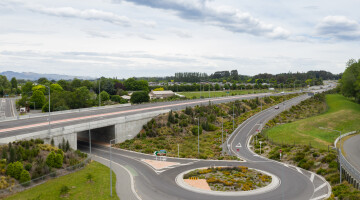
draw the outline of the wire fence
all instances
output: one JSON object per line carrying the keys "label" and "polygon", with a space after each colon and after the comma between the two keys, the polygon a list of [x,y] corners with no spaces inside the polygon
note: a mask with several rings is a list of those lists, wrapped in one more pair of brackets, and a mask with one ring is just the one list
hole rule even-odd
{"label": "wire fence", "polygon": [[5,189],[0,190],[0,198],[3,198],[12,194],[17,193],[22,191],[36,186],[42,184],[51,179],[69,174],[81,169],[85,167],[91,160],[91,156],[81,162],[75,165],[62,169],[55,171],[40,177],[30,180],[30,181],[14,185],[12,185],[9,187]]}

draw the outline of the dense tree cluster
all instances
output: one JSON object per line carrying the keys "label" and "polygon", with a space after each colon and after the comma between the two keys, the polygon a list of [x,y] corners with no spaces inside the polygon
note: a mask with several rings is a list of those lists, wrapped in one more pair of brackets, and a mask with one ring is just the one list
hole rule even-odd
{"label": "dense tree cluster", "polygon": [[360,59],[357,61],[353,59],[352,59],[348,61],[346,70],[345,71],[342,76],[341,81],[341,91],[344,96],[349,97],[355,98],[355,99],[359,104],[360,102]]}

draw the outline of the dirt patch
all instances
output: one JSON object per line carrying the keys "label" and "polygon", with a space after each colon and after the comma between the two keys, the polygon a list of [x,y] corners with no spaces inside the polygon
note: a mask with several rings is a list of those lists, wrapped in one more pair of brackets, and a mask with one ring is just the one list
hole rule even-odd
{"label": "dirt patch", "polygon": [[180,164],[181,163],[173,162],[159,161],[153,160],[149,160],[146,159],[142,160],[142,161],[152,166],[153,168],[158,169],[166,168],[167,167]]}
{"label": "dirt patch", "polygon": [[193,187],[200,189],[211,191],[211,189],[209,185],[206,180],[207,179],[200,179],[196,180],[184,179],[185,183],[186,183]]}

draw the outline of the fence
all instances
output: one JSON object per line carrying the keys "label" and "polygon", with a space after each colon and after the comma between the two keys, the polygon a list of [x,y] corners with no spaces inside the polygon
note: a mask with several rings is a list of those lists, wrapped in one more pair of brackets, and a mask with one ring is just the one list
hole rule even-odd
{"label": "fence", "polygon": [[80,163],[72,166],[66,167],[68,168],[58,170],[37,178],[31,180],[27,182],[11,186],[5,189],[0,190],[0,198],[3,198],[7,196],[36,186],[44,183],[48,180],[52,178],[63,176],[71,173],[75,171],[83,168],[91,161],[91,157],[88,157]]}
{"label": "fence", "polygon": [[343,170],[343,174],[345,174],[345,179],[356,188],[359,189],[360,189],[360,172],[355,169],[356,168],[352,166],[342,154],[343,153],[339,152],[339,161],[341,162],[341,166],[344,171]]}

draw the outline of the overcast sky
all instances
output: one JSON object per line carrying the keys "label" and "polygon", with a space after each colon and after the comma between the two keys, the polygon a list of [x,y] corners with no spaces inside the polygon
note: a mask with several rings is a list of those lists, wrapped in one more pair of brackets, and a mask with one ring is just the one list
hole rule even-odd
{"label": "overcast sky", "polygon": [[325,70],[335,73],[343,72],[349,58],[360,59],[360,0],[299,0],[295,1],[283,0],[123,0],[30,0],[0,0],[0,71],[7,71],[49,73],[98,77],[100,76],[124,78],[136,76],[161,76],[172,75],[176,72],[205,72],[210,74],[215,71],[237,69],[239,74],[254,75],[260,73],[304,72],[311,70]]}

